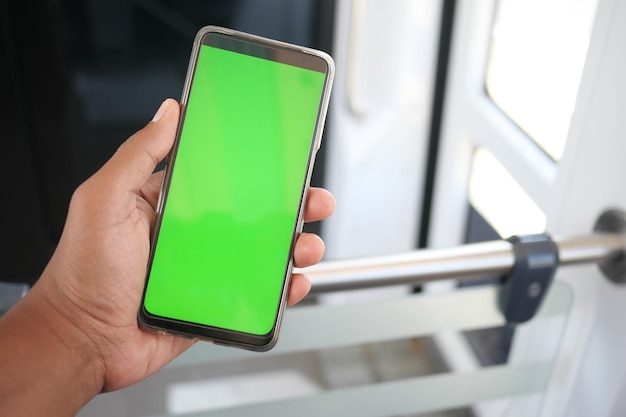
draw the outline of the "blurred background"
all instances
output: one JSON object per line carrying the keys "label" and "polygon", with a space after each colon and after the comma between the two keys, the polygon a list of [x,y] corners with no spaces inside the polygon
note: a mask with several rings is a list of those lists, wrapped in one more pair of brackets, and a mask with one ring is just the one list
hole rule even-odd
{"label": "blurred background", "polygon": [[[621,205],[623,198],[594,185],[593,181],[606,184],[621,176],[611,158],[623,151],[618,135],[620,118],[610,112],[624,104],[617,99],[624,77],[606,75],[603,68],[622,68],[614,45],[626,20],[619,0],[435,0],[426,2],[396,0],[7,0],[0,2],[0,86],[3,99],[0,126],[4,157],[0,166],[2,246],[0,257],[0,309],[5,310],[36,281],[58,242],[72,192],[113,154],[123,141],[147,123],[165,97],[180,98],[194,35],[202,25],[223,26],[327,51],[335,58],[337,73],[323,141],[313,174],[313,185],[329,188],[337,198],[337,211],[330,219],[306,227],[325,238],[328,260],[363,258],[505,238],[516,234],[589,232],[601,204]],[[309,406],[311,415],[355,415],[492,416],[570,415],[565,400],[583,387],[584,376],[562,374],[576,382],[555,389],[552,370],[574,369],[573,362],[562,362],[565,348],[581,367],[594,362],[583,343],[586,333],[568,328],[591,329],[602,316],[593,306],[610,303],[601,295],[584,305],[594,318],[581,318],[574,301],[606,290],[565,274],[561,279],[569,289],[557,290],[551,317],[522,330],[507,326],[499,318],[465,323],[467,313],[485,308],[484,303],[453,298],[457,293],[492,296],[502,277],[486,276],[461,284],[452,280],[419,286],[398,286],[311,296],[286,315],[285,341],[275,354],[258,357],[205,347],[136,387],[98,397],[80,416],[233,415],[275,415],[273,409],[251,406],[276,401],[295,411]],[[405,329],[392,336],[357,336],[358,330],[341,326],[342,315],[367,319],[373,328]],[[446,389],[465,394],[473,385],[494,387],[489,393],[445,398]],[[417,310],[388,316],[401,303],[415,299]],[[317,323],[330,341],[324,343],[302,323]],[[426,330],[411,327],[415,318],[424,317]],[[377,396],[390,408],[378,410],[371,404]],[[614,386],[624,387],[621,371],[615,370]],[[480,379],[464,381],[456,377],[472,372]],[[607,407],[620,410],[616,392]],[[412,392],[433,392],[410,402]],[[424,307],[426,300],[437,300],[435,311]],[[288,403],[290,398],[312,398],[312,402]],[[601,121],[590,108],[614,118]],[[406,394],[402,402],[383,390]],[[347,401],[327,393],[347,392]],[[520,388],[508,383],[520,380],[529,382]],[[447,374],[450,380],[422,379]],[[513,366],[541,363],[538,369]],[[429,328],[429,318],[443,327]],[[527,352],[536,339],[540,348]],[[594,160],[590,148],[602,153]],[[587,198],[594,190],[603,197]]]}
{"label": "blurred background", "polygon": [[33,2],[3,1],[0,12],[2,17],[2,88],[6,111],[2,116],[2,136],[7,139],[7,163],[2,166],[3,186],[12,203],[3,207],[2,226],[8,243],[2,256],[4,281],[33,283],[45,265],[60,235],[72,191],[102,165],[124,140],[147,123],[165,97],[180,98],[194,36],[199,28],[208,24],[225,26],[325,50],[331,50],[334,5],[328,1],[197,1],[107,1],[42,0]]}

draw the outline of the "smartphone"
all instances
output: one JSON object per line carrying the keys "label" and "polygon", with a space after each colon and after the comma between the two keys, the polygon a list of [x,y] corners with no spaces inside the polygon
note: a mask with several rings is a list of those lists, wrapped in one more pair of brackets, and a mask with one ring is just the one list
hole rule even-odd
{"label": "smartphone", "polygon": [[302,229],[304,208],[316,152],[319,148],[334,74],[333,59],[326,53],[228,29],[210,26],[200,30],[196,36],[181,101],[181,113],[175,145],[167,159],[154,227],[145,287],[138,315],[140,324],[149,329],[257,351],[269,350],[276,343],[292,271],[294,243]]}

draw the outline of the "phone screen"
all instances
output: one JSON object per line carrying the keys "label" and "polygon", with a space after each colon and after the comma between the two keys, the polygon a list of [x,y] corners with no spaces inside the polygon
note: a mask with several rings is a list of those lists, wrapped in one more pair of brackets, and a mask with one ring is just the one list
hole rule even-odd
{"label": "phone screen", "polygon": [[292,254],[292,247],[310,161],[315,152],[315,132],[326,80],[326,72],[280,61],[280,51],[270,54],[262,48],[237,45],[216,36],[217,41],[200,44],[187,103],[183,109],[178,146],[172,163],[169,187],[162,209],[161,221],[147,280],[143,307],[149,315],[255,335],[266,335],[274,329]]}

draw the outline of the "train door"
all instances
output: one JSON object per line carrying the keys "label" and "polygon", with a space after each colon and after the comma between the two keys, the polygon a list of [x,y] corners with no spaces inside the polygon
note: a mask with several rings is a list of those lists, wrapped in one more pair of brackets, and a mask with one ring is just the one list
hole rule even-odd
{"label": "train door", "polygon": [[[546,231],[554,236],[590,233],[598,217],[606,208],[626,206],[625,178],[626,168],[622,157],[626,151],[624,109],[626,105],[626,60],[623,53],[623,41],[626,37],[626,3],[610,0],[586,1],[486,1],[457,2],[441,147],[437,173],[429,243],[431,247],[443,247],[463,243],[468,201],[503,235]],[[620,317],[626,315],[625,289],[610,282],[593,265],[559,269],[556,280],[570,287],[573,297],[572,310],[565,326],[545,396],[536,408],[541,416],[624,415],[625,405],[626,366],[623,358],[626,336]],[[524,361],[551,338],[544,329],[536,328],[532,331],[517,330],[512,343],[509,362]],[[450,335],[440,338],[440,347],[451,363],[468,366],[463,342]],[[524,404],[519,403],[498,414],[490,414],[488,406],[481,415],[524,415]]]}

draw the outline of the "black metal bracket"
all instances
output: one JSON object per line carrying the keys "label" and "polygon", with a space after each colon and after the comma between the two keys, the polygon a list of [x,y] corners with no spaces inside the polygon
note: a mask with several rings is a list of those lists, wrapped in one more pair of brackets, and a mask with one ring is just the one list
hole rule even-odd
{"label": "black metal bracket", "polygon": [[[597,233],[620,233],[626,244],[626,213],[619,209],[609,209],[600,216],[595,225],[594,230]],[[599,262],[599,267],[606,278],[617,284],[626,284],[626,256],[623,251],[614,256]]]}
{"label": "black metal bracket", "polygon": [[558,247],[552,239],[546,234],[537,234],[539,235],[513,236],[507,240],[512,243],[515,260],[513,268],[505,277],[499,296],[499,307],[506,319],[508,324],[518,324],[530,320],[537,312],[552,282],[555,272],[559,265]]}

